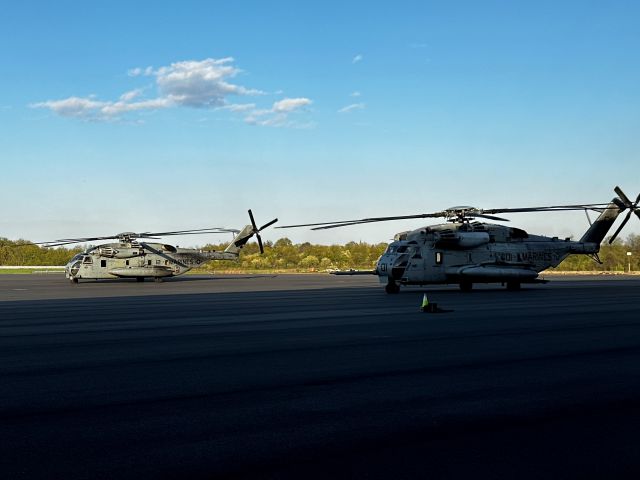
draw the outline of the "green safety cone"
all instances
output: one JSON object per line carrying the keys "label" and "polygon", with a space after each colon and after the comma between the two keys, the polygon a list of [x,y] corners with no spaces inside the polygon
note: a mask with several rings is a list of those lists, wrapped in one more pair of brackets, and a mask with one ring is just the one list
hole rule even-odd
{"label": "green safety cone", "polygon": [[420,309],[422,312],[437,313],[441,311],[437,306],[437,303],[430,303],[427,297],[427,293],[424,293],[422,303]]}
{"label": "green safety cone", "polygon": [[429,305],[429,303],[428,298],[426,293],[424,293],[422,302],[421,307],[421,311],[425,312],[428,311]]}

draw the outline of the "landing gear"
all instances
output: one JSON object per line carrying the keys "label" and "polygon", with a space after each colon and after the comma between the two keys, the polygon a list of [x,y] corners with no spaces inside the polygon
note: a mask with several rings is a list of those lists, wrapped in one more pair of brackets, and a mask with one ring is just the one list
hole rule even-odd
{"label": "landing gear", "polygon": [[385,292],[388,294],[395,294],[399,293],[400,289],[400,286],[396,284],[394,280],[389,280],[389,281],[385,287]]}
{"label": "landing gear", "polygon": [[518,291],[521,289],[521,285],[520,282],[514,281],[508,281],[506,284],[506,289],[509,291]]}
{"label": "landing gear", "polygon": [[460,290],[464,292],[468,292],[472,291],[473,285],[473,283],[469,281],[461,281],[459,285]]}
{"label": "landing gear", "polygon": [[136,277],[136,281],[139,282],[144,282],[144,277]]}
{"label": "landing gear", "polygon": [[78,284],[79,280],[77,279],[79,278],[74,277],[70,278],[70,282],[73,284]]}
{"label": "landing gear", "polygon": [[154,277],[154,281],[157,283],[161,283],[163,282],[163,278],[161,277]]}

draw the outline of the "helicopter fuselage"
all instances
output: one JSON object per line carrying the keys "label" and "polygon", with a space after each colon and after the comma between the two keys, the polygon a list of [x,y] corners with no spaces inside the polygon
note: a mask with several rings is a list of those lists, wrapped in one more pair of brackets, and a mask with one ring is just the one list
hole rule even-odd
{"label": "helicopter fuselage", "polygon": [[457,283],[464,289],[470,289],[473,283],[501,282],[512,288],[519,288],[520,283],[536,283],[539,272],[557,265],[571,253],[596,254],[599,250],[599,243],[581,242],[529,234],[521,229],[480,222],[466,222],[435,225],[397,234],[394,240],[378,260],[375,271],[381,282],[386,284],[388,293],[395,293],[400,285],[420,285]]}
{"label": "helicopter fuselage", "polygon": [[[522,283],[542,282],[538,277],[540,272],[548,268],[558,266],[569,254],[586,254],[601,263],[598,257],[600,245],[620,214],[627,209],[627,214],[609,240],[609,244],[613,242],[633,214],[640,218],[640,193],[633,203],[617,185],[614,189],[616,196],[607,204],[597,203],[508,208],[480,209],[469,206],[457,206],[436,212],[288,225],[279,228],[312,227],[312,230],[323,230],[379,222],[425,218],[446,218],[448,223],[429,226],[397,234],[377,262],[375,271],[337,271],[332,273],[339,275],[375,274],[379,276],[381,283],[386,283],[386,293],[397,293],[401,285],[418,285],[459,283],[462,290],[470,290],[474,282],[481,283],[505,282],[508,290],[518,290]],[[595,211],[600,214],[578,241],[538,235],[530,235],[522,229],[473,220],[479,218],[497,221],[509,221],[495,214],[515,213],[576,211],[574,210]]]}
{"label": "helicopter fuselage", "polygon": [[164,278],[181,275],[211,260],[234,260],[238,258],[238,254],[222,251],[204,251],[195,249],[179,248],[168,244],[146,243],[142,246],[136,242],[123,242],[106,244],[91,248],[84,252],[73,257],[65,267],[66,278],[76,283],[79,279],[98,279],[135,278],[140,280],[150,276],[158,281]]}

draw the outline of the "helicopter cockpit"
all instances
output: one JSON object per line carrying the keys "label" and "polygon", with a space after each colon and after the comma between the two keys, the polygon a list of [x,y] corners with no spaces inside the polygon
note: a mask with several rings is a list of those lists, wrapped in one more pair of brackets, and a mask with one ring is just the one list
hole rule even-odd
{"label": "helicopter cockpit", "polygon": [[79,271],[82,263],[91,263],[92,261],[91,256],[81,253],[74,256],[65,266],[65,272],[67,278],[74,278]]}
{"label": "helicopter cockpit", "polygon": [[377,261],[376,270],[379,277],[390,277],[398,280],[402,275],[411,258],[421,258],[421,251],[419,245],[415,242],[408,242],[405,240],[396,240],[388,245],[385,251]]}

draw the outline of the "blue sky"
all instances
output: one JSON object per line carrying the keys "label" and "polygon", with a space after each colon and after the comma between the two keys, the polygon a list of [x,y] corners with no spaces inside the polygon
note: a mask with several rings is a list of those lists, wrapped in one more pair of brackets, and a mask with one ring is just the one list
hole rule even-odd
{"label": "blue sky", "polygon": [[[26,2],[5,5],[0,22],[0,87],[0,153],[2,172],[0,236],[38,240],[142,230],[240,226],[246,222],[246,209],[252,207],[260,223],[278,215],[282,224],[426,212],[462,204],[486,208],[608,201],[617,183],[634,199],[640,189],[640,131],[639,5],[635,2],[354,2],[183,2],[170,6],[155,2]],[[294,240],[328,243],[352,240],[385,241],[395,232],[424,225],[422,221],[379,224],[321,232],[275,230],[264,234],[268,240],[286,235]],[[538,233],[562,236],[580,235],[587,225],[583,212],[511,216],[512,223]],[[640,233],[640,223],[634,218],[624,233]]]}

